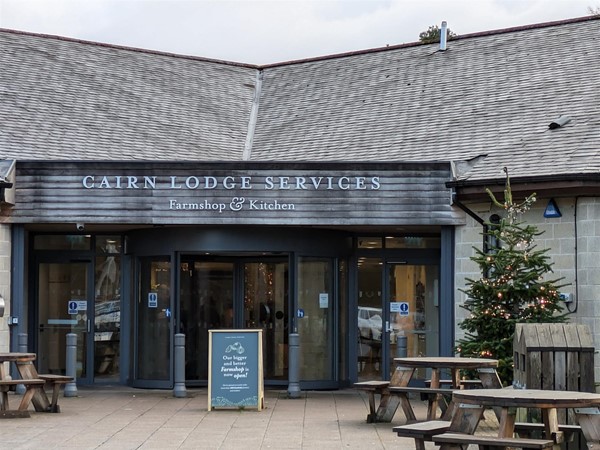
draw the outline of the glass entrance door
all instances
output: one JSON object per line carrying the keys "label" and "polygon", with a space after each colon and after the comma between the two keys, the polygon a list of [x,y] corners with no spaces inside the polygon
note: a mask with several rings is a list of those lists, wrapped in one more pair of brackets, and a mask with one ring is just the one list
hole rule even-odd
{"label": "glass entrance door", "polygon": [[91,281],[92,277],[92,266],[90,261],[79,261],[75,262],[42,262],[37,265],[37,273],[38,289],[37,294],[38,314],[37,343],[38,355],[36,363],[40,373],[65,374],[66,368],[66,337],[68,333],[75,333],[77,337],[76,364],[76,375],[78,382],[90,383],[93,378],[93,358],[93,351],[88,351],[93,345],[91,326],[93,318],[93,309],[91,309],[93,294]]}
{"label": "glass entrance door", "polygon": [[[439,318],[438,289],[439,271],[437,265],[417,265],[390,263],[387,266],[387,304],[385,309],[389,312],[389,319],[385,323],[387,334],[386,341],[389,345],[388,357],[390,362],[389,371],[394,369],[393,358],[405,356],[439,356]],[[416,378],[424,378],[424,374],[417,373]]]}
{"label": "glass entrance door", "polygon": [[384,263],[380,258],[362,258],[359,262],[358,274],[357,349],[357,366],[358,380],[363,380],[376,378],[387,379],[394,368],[393,358],[403,356],[439,356],[439,308],[438,301],[439,265],[419,265],[403,263]]}
{"label": "glass entrance door", "polygon": [[288,308],[288,261],[272,261],[246,262],[242,264],[243,284],[243,328],[263,329],[263,372],[266,380],[288,380],[287,334]]}
{"label": "glass entrance door", "polygon": [[168,257],[146,257],[140,259],[140,284],[136,315],[135,339],[136,349],[134,386],[141,387],[168,388],[172,387],[172,357],[171,322],[172,318],[171,289],[171,264]]}
{"label": "glass entrance door", "polygon": [[233,258],[205,256],[185,256],[181,258],[179,275],[180,279],[179,330],[186,335],[186,380],[190,382],[197,381],[203,383],[208,379],[208,329],[263,329],[263,368],[265,380],[272,382],[279,380],[287,380],[287,343],[289,315],[288,310],[288,264],[287,259],[264,257],[257,258],[251,257]]}
{"label": "glass entrance door", "polygon": [[208,339],[210,329],[234,328],[234,313],[233,309],[234,289],[234,262],[219,261],[192,256],[194,257],[183,257],[180,264],[180,331],[186,336],[185,354],[186,352],[185,375],[187,381],[202,381],[208,379],[208,356],[209,352]]}

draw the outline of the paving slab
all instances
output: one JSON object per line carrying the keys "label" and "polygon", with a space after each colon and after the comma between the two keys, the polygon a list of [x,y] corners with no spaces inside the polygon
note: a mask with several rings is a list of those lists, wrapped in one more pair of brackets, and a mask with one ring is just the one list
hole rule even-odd
{"label": "paving slab", "polygon": [[[255,449],[414,449],[414,440],[395,436],[391,427],[405,423],[405,418],[400,408],[392,423],[367,424],[368,401],[364,392],[352,389],[332,391],[303,391],[298,399],[289,399],[285,390],[265,390],[265,410],[207,410],[207,388],[188,389],[186,398],[174,398],[171,390],[134,389],[120,386],[78,387],[77,397],[60,397],[61,414],[31,412],[31,418],[7,419],[0,420],[0,450],[51,449],[85,450],[216,449],[224,450]],[[426,418],[426,404],[418,400],[414,400],[417,418]],[[427,442],[426,449],[437,449],[433,444]]]}

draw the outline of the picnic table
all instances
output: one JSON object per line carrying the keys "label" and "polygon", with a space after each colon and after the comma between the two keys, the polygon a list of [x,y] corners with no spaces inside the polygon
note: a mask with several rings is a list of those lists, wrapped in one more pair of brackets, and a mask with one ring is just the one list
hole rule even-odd
{"label": "picnic table", "polygon": [[[4,418],[11,417],[29,417],[28,408],[36,391],[42,387],[46,382],[36,377],[32,377],[26,380],[13,380],[8,374],[4,363],[14,363],[12,364],[27,363],[33,361],[37,356],[33,353],[0,353],[0,417]],[[10,409],[8,392],[15,389],[17,385],[23,385],[26,389],[17,409]]]}
{"label": "picnic table", "polygon": [[[23,385],[26,389],[17,411],[21,411],[21,416],[28,417],[27,408],[31,402],[37,412],[61,412],[58,403],[58,398],[60,387],[68,382],[73,381],[72,377],[60,375],[48,374],[38,374],[34,362],[36,358],[36,353],[29,353],[9,352],[7,353],[0,353],[0,389],[2,392],[2,401],[0,409],[4,411],[8,410],[8,391],[15,388],[18,385]],[[14,363],[22,379],[11,379],[5,371],[5,362]],[[52,387],[52,396],[51,401],[47,395],[45,389],[47,385]]]}
{"label": "picnic table", "polygon": [[[462,389],[465,384],[460,375],[460,370],[472,370],[477,371],[483,387],[488,388],[500,387],[499,380],[496,370],[499,361],[493,359],[457,357],[407,357],[393,359],[396,367],[389,382],[378,380],[360,382],[353,384],[357,388],[367,391],[369,398],[369,413],[367,417],[367,422],[391,422],[397,408],[401,406],[408,422],[417,422],[408,394],[422,394],[428,397],[428,405],[427,420],[435,420],[442,395],[450,396],[455,389]],[[426,368],[431,369],[431,378],[428,386],[408,386],[417,368]],[[450,370],[450,380],[442,380],[441,374],[444,369]],[[444,418],[449,418],[452,413],[452,405],[445,409]],[[380,398],[379,405],[374,401],[377,394]]]}
{"label": "picnic table", "polygon": [[[586,392],[504,388],[506,389],[457,390],[453,392],[453,401],[457,407],[447,432],[433,436],[433,441],[441,446],[441,450],[455,449],[459,445],[473,444],[484,445],[483,440],[490,447],[548,448],[560,449],[560,443],[564,441],[564,434],[558,421],[557,408],[569,408],[573,410],[589,448],[600,446],[600,395]],[[544,439],[515,438],[515,420],[517,408],[540,408],[542,415]],[[501,408],[498,436],[488,437],[474,436],[474,434],[486,408]]]}
{"label": "picnic table", "polygon": [[[465,386],[461,377],[461,371],[466,370],[476,371],[482,383],[482,387],[491,388],[501,387],[496,371],[499,362],[495,359],[460,357],[405,357],[394,359],[395,364],[400,367],[409,368],[413,370],[420,368],[430,369],[431,374],[428,386],[413,388],[405,386],[390,387],[390,393],[408,399],[408,394],[413,393],[423,394],[427,396],[428,400],[427,420],[435,420],[437,415],[438,407],[440,407],[443,395],[451,395],[452,391],[463,389]],[[453,404],[449,404],[444,410],[442,419],[448,420],[452,415]],[[442,380],[442,373],[446,369],[449,373],[449,379]]]}

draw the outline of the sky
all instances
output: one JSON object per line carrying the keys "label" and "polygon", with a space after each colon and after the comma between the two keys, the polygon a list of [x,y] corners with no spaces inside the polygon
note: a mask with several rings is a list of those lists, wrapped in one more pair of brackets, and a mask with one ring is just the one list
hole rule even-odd
{"label": "sky", "polygon": [[36,0],[0,0],[0,28],[4,28],[126,46],[249,64],[268,64],[381,47],[418,41],[419,33],[446,20],[450,30],[458,35],[579,17],[589,15],[589,7],[600,11],[600,0],[268,0]]}

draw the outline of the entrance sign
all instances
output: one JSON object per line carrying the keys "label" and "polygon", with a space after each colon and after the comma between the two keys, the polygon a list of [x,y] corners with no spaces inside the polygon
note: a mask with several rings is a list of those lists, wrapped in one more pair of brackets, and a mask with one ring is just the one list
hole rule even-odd
{"label": "entrance sign", "polygon": [[[286,226],[342,226],[465,225],[465,212],[451,205],[451,189],[445,185],[453,176],[450,162],[361,163],[308,162],[298,163],[248,162],[150,162],[108,161],[103,163],[82,161],[69,165],[68,175],[56,177],[66,169],[63,161],[20,161],[16,168],[15,206],[9,211],[13,223],[39,223],[48,221],[78,223],[91,214],[97,224],[194,225],[221,225],[226,222],[233,225]],[[64,207],[65,196],[69,197],[69,208]],[[62,195],[38,195],[57,191]]]}
{"label": "entrance sign", "polygon": [[244,330],[209,330],[209,369],[208,392],[208,410],[219,408],[254,408],[261,410],[264,406],[264,387],[262,359],[262,330]]}

